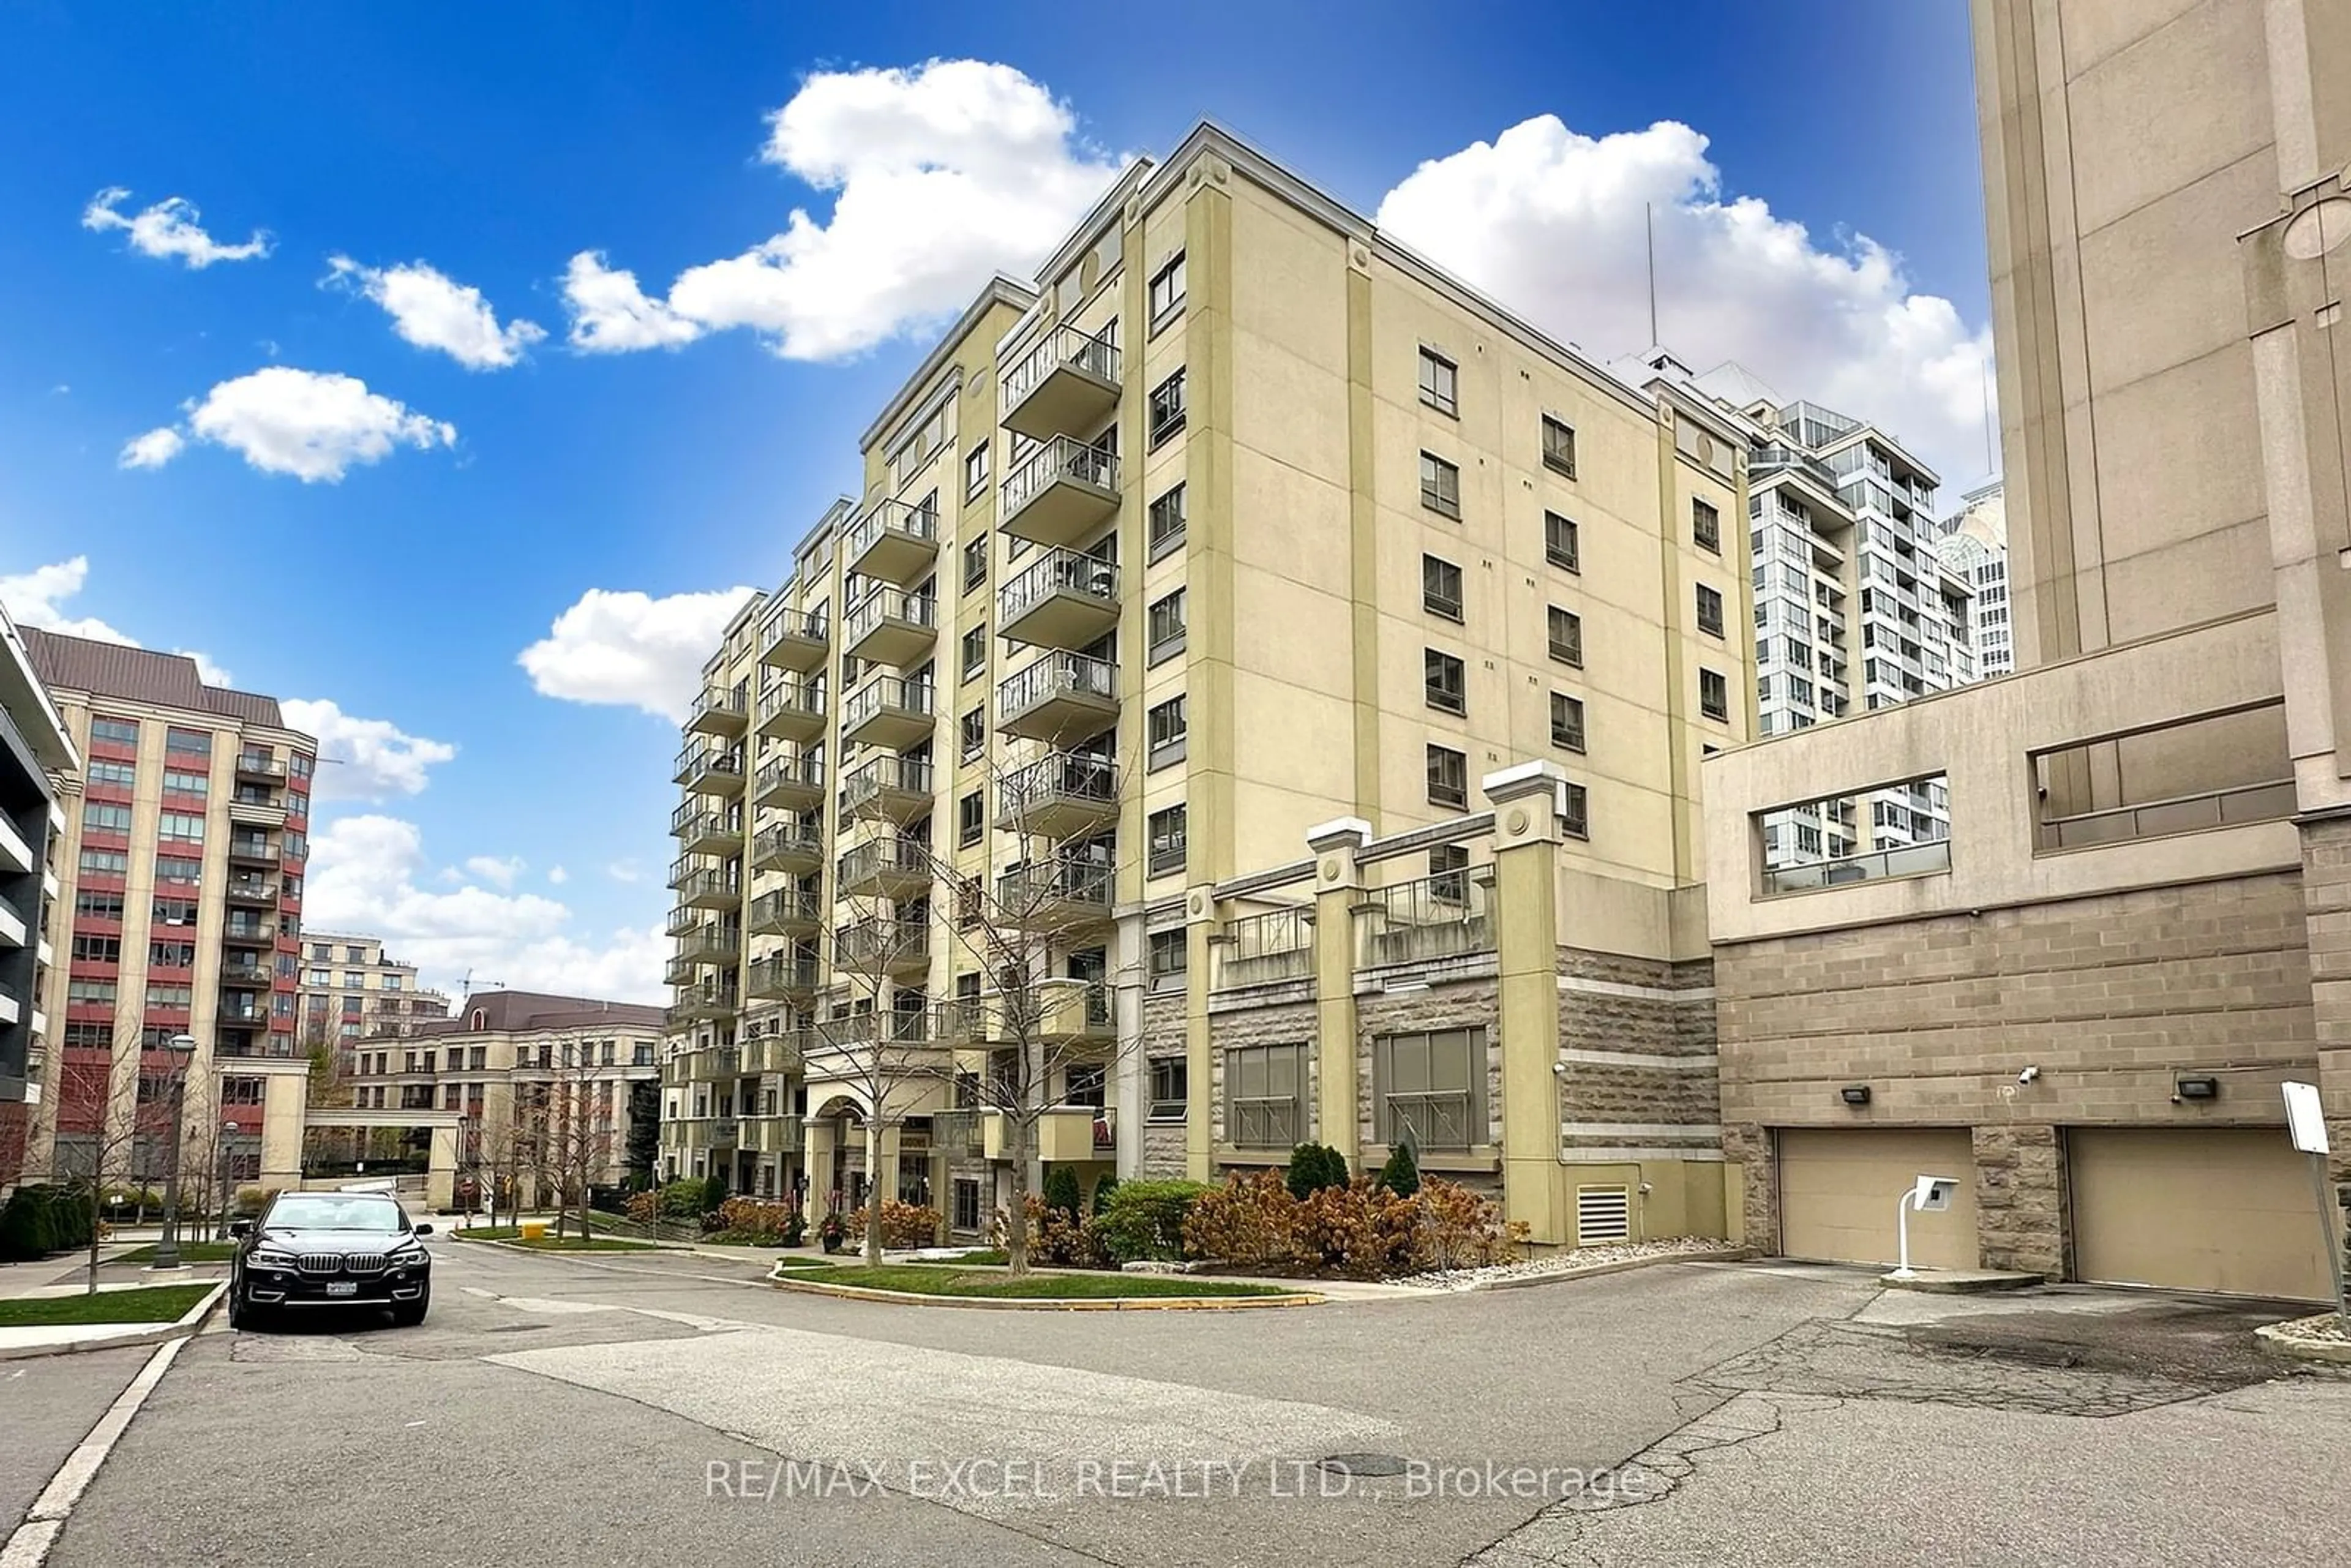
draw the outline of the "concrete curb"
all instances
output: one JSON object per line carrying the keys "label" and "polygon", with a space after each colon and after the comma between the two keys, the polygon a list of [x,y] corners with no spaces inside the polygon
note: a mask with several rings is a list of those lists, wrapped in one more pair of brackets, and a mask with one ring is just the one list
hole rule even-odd
{"label": "concrete curb", "polygon": [[[0,1348],[0,1363],[131,1347],[151,1347],[194,1334],[223,1299],[228,1287],[226,1280],[216,1281],[208,1292],[170,1326],[132,1335],[98,1336],[42,1345]],[[76,1326],[99,1327],[95,1324]]]}
{"label": "concrete curb", "polygon": [[[511,1239],[466,1239],[469,1245],[501,1249],[537,1257],[576,1257],[626,1256],[632,1252],[664,1252],[694,1254],[693,1249],[679,1245],[642,1241],[632,1238],[613,1238],[610,1239],[630,1241],[630,1247],[612,1249],[539,1248],[528,1246]],[[461,1237],[463,1233],[450,1232],[453,1239]]]}
{"label": "concrete curb", "polygon": [[2268,1353],[2283,1357],[2319,1364],[2351,1366],[2351,1343],[2305,1340],[2283,1332],[2294,1325],[2288,1323],[2261,1326],[2253,1331],[2261,1347]]}
{"label": "concrete curb", "polygon": [[1418,1291],[1425,1295],[1467,1294],[1542,1286],[1584,1280],[1664,1264],[1750,1261],[1760,1255],[1752,1248],[1732,1248],[1708,1251],[1663,1254],[1546,1273],[1496,1279],[1457,1290],[1436,1288]]}
{"label": "concrete curb", "polygon": [[993,1298],[949,1296],[906,1292],[791,1278],[792,1270],[771,1275],[767,1282],[778,1289],[834,1298],[906,1305],[1007,1311],[1217,1311],[1322,1305],[1328,1298],[1311,1291],[1254,1296],[1148,1297],[1120,1298]]}

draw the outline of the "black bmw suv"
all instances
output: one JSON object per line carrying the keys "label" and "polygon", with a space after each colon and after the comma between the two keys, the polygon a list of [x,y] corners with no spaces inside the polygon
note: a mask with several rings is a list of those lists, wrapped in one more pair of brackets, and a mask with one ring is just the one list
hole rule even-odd
{"label": "black bmw suv", "polygon": [[227,1295],[231,1326],[252,1329],[288,1310],[353,1306],[389,1309],[396,1324],[421,1324],[430,1306],[431,1257],[419,1238],[433,1231],[431,1223],[412,1224],[398,1202],[386,1194],[361,1192],[288,1192],[278,1194],[257,1220],[232,1227],[240,1242],[233,1258]]}

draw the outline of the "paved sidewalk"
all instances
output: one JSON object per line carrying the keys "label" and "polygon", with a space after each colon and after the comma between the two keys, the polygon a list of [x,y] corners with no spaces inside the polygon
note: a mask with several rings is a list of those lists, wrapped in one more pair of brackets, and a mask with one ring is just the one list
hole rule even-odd
{"label": "paved sidewalk", "polygon": [[105,1350],[87,1354],[0,1364],[0,1409],[5,1409],[8,1441],[0,1444],[0,1541],[15,1529],[58,1467],[88,1434],[153,1353],[146,1347]]}

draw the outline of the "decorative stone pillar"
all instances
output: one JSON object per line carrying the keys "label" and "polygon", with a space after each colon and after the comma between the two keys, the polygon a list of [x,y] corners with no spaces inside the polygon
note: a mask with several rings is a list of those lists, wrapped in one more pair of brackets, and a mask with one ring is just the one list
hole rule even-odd
{"label": "decorative stone pillar", "polygon": [[1493,913],[1498,951],[1498,1013],[1501,1047],[1503,1177],[1507,1218],[1526,1223],[1535,1242],[1566,1246],[1573,1241],[1572,1217],[1563,1212],[1559,1166],[1561,1113],[1554,1065],[1558,1060],[1558,848],[1562,840],[1560,811],[1566,775],[1551,762],[1537,760],[1485,776],[1481,787],[1494,811],[1496,875]]}
{"label": "decorative stone pillar", "polygon": [[1358,1014],[1353,980],[1356,965],[1354,914],[1364,883],[1357,857],[1373,834],[1369,822],[1348,817],[1311,828],[1306,840],[1316,859],[1313,971],[1316,986],[1319,1141],[1339,1151],[1353,1172],[1358,1166],[1360,1152],[1358,1057]]}
{"label": "decorative stone pillar", "polygon": [[835,1129],[833,1122],[811,1117],[803,1121],[804,1168],[807,1178],[803,1205],[804,1217],[811,1235],[824,1216],[834,1153]]}
{"label": "decorative stone pillar", "polygon": [[1187,1100],[1186,1138],[1186,1175],[1188,1179],[1204,1183],[1213,1178],[1214,1057],[1208,1007],[1211,962],[1219,909],[1209,886],[1195,886],[1187,894],[1186,1025],[1187,1072]]}

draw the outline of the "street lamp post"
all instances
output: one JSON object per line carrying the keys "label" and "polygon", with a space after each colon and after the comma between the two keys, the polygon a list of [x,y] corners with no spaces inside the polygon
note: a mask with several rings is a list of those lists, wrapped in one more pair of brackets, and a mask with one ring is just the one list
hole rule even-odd
{"label": "street lamp post", "polygon": [[220,1124],[220,1155],[217,1178],[220,1184],[220,1193],[215,1239],[224,1240],[228,1238],[233,1191],[231,1170],[235,1149],[230,1140],[239,1133],[239,1124],[232,1120],[224,1119]]}
{"label": "street lamp post", "polygon": [[186,1072],[198,1043],[193,1036],[182,1034],[170,1037],[165,1044],[173,1060],[169,1095],[170,1131],[167,1145],[165,1186],[161,1235],[155,1249],[152,1268],[160,1270],[181,1268],[178,1232],[179,1181],[183,1138],[183,1096]]}

